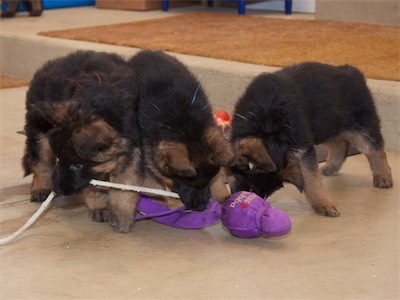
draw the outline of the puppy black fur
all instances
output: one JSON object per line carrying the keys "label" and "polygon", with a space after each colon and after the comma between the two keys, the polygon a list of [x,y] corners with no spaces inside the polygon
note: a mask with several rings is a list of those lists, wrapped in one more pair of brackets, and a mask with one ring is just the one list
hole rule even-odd
{"label": "puppy black fur", "polygon": [[52,190],[60,194],[69,195],[84,192],[91,218],[96,221],[107,221],[111,211],[111,221],[117,231],[128,232],[133,225],[133,215],[136,205],[137,195],[115,190],[109,192],[89,186],[90,179],[105,179],[121,183],[131,183],[135,178],[134,172],[135,148],[139,148],[140,140],[137,125],[137,87],[134,83],[133,71],[122,58],[114,54],[90,51],[78,51],[66,56],[49,61],[35,73],[27,93],[26,108],[26,150],[22,161],[26,175],[33,173],[31,201],[42,202]]}
{"label": "puppy black fur", "polygon": [[178,193],[186,207],[190,209],[203,210],[206,206],[211,196],[210,187],[221,166],[231,165],[234,160],[234,155],[230,144],[224,137],[213,121],[212,110],[205,93],[199,82],[183,63],[165,53],[157,51],[143,50],[133,57],[129,62],[136,75],[136,81],[139,86],[139,94],[140,102],[138,114],[138,121],[141,133],[142,167],[174,191]]}
{"label": "puppy black fur", "polygon": [[237,181],[236,189],[253,190],[261,196],[267,196],[281,187],[283,181],[294,183],[306,196],[316,211],[323,215],[336,216],[340,214],[323,185],[318,172],[318,165],[314,145],[325,143],[328,147],[327,165],[321,171],[326,175],[333,175],[337,173],[345,159],[349,144],[352,143],[367,156],[373,173],[375,186],[384,188],[391,187],[393,183],[384,148],[384,143],[380,130],[380,121],[375,108],[374,102],[363,75],[358,69],[348,65],[336,67],[319,63],[310,62],[291,66],[271,74],[261,74],[253,80],[235,106],[232,134],[232,141],[238,155],[238,164],[234,169]]}

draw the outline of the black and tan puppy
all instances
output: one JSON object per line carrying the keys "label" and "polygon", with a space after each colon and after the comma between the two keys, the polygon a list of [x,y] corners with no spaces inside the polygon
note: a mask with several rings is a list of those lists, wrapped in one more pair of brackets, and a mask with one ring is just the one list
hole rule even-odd
{"label": "black and tan puppy", "polygon": [[380,121],[372,98],[362,73],[354,67],[346,65],[338,67],[312,62],[291,66],[271,74],[261,74],[254,79],[236,105],[233,122],[232,142],[236,150],[238,163],[234,170],[237,181],[236,189],[254,190],[260,196],[267,196],[281,187],[283,181],[291,182],[303,191],[314,209],[320,214],[328,216],[337,216],[341,213],[325,188],[318,171],[318,165],[314,145],[325,143],[328,147],[328,156],[326,165],[321,169],[324,175],[334,175],[339,171],[345,159],[349,144],[354,144],[356,148],[367,156],[373,175],[373,185],[382,188],[390,188],[393,183],[391,173],[384,150],[384,143],[380,130]]}
{"label": "black and tan puppy", "polygon": [[230,166],[234,161],[234,154],[229,141],[225,139],[213,120],[212,110],[205,93],[199,82],[186,66],[175,58],[162,52],[156,51],[143,50],[133,57],[129,62],[136,75],[136,81],[139,86],[139,102],[138,121],[141,134],[143,170],[158,179],[161,184],[178,193],[182,201],[188,209],[203,210],[211,197],[222,201],[224,187],[217,175],[221,166]]}
{"label": "black and tan puppy", "polygon": [[94,178],[120,183],[137,183],[135,164],[139,156],[135,156],[135,149],[140,147],[136,116],[137,106],[137,88],[134,82],[132,69],[128,67],[125,61],[117,55],[90,51],[78,51],[67,56],[49,61],[35,73],[27,93],[26,108],[26,149],[23,161],[26,175],[33,173],[33,179],[31,191],[31,202],[43,202],[51,190],[64,195],[70,195],[83,192],[89,209],[91,219],[95,221],[109,221],[117,231],[126,232],[132,228],[138,194],[116,190],[96,189],[89,185],[89,181]]}

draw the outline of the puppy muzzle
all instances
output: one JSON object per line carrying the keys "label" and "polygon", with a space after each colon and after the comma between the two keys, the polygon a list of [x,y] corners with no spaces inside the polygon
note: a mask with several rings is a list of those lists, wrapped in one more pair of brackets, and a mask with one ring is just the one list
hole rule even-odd
{"label": "puppy muzzle", "polygon": [[174,183],[173,188],[174,191],[179,194],[181,200],[185,206],[186,209],[198,211],[203,211],[206,209],[211,196],[210,190],[208,186],[200,188],[188,186],[183,184],[178,183]]}
{"label": "puppy muzzle", "polygon": [[87,172],[85,167],[81,164],[69,164],[65,165],[61,164],[58,164],[55,169],[52,176],[53,191],[59,194],[66,195],[71,195],[80,193],[82,190],[88,186],[92,177]]}

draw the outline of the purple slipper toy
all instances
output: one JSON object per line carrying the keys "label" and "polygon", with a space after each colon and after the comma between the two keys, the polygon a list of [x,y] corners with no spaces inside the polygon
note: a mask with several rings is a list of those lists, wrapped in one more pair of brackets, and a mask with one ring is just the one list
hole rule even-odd
{"label": "purple slipper toy", "polygon": [[291,228],[291,222],[286,213],[278,209],[274,208],[265,200],[254,193],[242,191],[234,194],[229,198],[227,200],[222,207],[221,220],[223,224],[234,236],[246,238],[253,238],[262,236],[269,237],[277,237],[287,234]]}
{"label": "purple slipper toy", "polygon": [[160,223],[177,228],[196,229],[203,228],[216,222],[220,219],[222,223],[230,232],[233,236],[244,238],[253,238],[262,236],[267,237],[277,237],[287,234],[291,228],[291,223],[289,218],[286,213],[278,209],[274,208],[265,200],[254,193],[241,191],[234,194],[222,205],[212,199],[205,210],[201,212],[195,211],[185,211],[184,207],[171,209],[143,195],[142,194],[137,209],[142,214],[136,217],[137,220],[142,219],[151,218]]}

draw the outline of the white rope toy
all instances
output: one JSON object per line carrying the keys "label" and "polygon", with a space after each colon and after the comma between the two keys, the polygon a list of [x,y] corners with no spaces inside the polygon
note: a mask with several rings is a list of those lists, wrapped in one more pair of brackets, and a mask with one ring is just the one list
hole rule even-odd
{"label": "white rope toy", "polygon": [[[178,194],[176,193],[163,190],[130,185],[124,184],[113,183],[104,181],[94,180],[94,179],[89,182],[94,186],[99,186],[112,188],[129,191],[133,191],[146,193],[155,195],[172,197],[175,198],[180,198]],[[55,192],[51,192],[44,202],[43,202],[39,208],[32,216],[22,227],[12,234],[7,237],[0,239],[0,246],[6,245],[14,240],[25,232],[28,228],[34,224],[34,223],[48,207],[55,196]]]}
{"label": "white rope toy", "polygon": [[98,186],[114,188],[122,190],[126,190],[140,192],[152,194],[162,196],[177,198],[179,199],[181,197],[176,193],[158,189],[149,188],[131,185],[114,183],[92,179],[90,182],[93,186]]}

